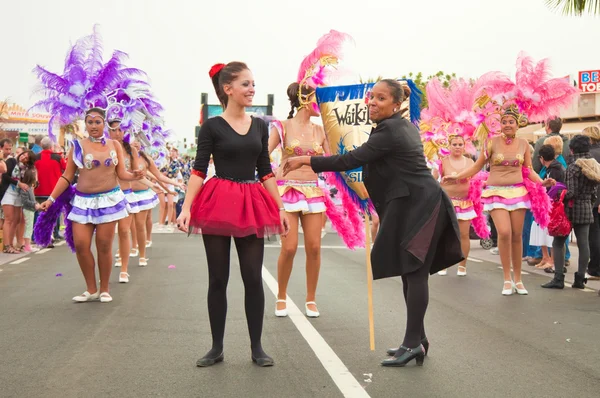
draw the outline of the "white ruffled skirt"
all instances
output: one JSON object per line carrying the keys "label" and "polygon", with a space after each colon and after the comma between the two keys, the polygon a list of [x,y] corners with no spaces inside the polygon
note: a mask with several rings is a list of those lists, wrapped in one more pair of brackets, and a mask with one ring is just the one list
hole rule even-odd
{"label": "white ruffled skirt", "polygon": [[140,211],[151,210],[159,204],[159,199],[155,192],[150,189],[138,191],[133,191],[135,199],[135,205]]}
{"label": "white ruffled skirt", "polygon": [[74,196],[71,201],[72,209],[67,217],[70,221],[82,224],[93,224],[95,225],[112,222],[128,217],[129,213],[128,210],[129,206],[124,193],[118,186],[110,191],[90,194],[81,192],[76,190]]}
{"label": "white ruffled skirt", "polygon": [[141,211],[140,210],[137,203],[137,198],[135,194],[132,189],[128,189],[123,191],[123,192],[128,203],[128,212],[131,214],[139,213]]}

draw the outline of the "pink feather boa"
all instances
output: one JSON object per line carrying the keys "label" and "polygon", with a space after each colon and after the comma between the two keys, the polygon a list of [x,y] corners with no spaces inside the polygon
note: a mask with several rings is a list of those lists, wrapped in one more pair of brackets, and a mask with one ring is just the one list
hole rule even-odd
{"label": "pink feather boa", "polygon": [[475,213],[477,214],[476,218],[472,220],[472,224],[475,231],[478,236],[483,239],[488,239],[491,235],[490,227],[488,226],[486,217],[483,212],[483,205],[481,202],[481,196],[484,184],[488,177],[488,172],[480,172],[470,180],[468,196],[468,200],[472,201]]}
{"label": "pink feather boa", "polygon": [[339,209],[333,202],[330,197],[329,192],[324,190],[326,207],[327,207],[326,213],[332,224],[332,225],[349,249],[353,249],[365,246],[365,239],[364,224],[360,215],[361,211],[357,205],[344,190],[337,186],[337,182],[334,173],[330,172],[325,172],[324,174],[327,185],[334,186],[338,189],[338,195],[341,195],[343,209]]}
{"label": "pink feather boa", "polygon": [[531,209],[534,219],[542,229],[546,228],[549,225],[550,219],[551,201],[545,189],[540,183],[535,183],[529,179],[530,171],[526,166],[522,168],[523,181],[529,194],[531,205]]}

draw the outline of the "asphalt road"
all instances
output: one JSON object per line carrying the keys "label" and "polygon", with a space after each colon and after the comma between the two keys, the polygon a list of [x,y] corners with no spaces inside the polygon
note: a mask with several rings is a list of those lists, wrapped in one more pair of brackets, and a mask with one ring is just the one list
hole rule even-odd
{"label": "asphalt road", "polygon": [[[399,278],[375,281],[374,294],[376,351],[370,351],[367,314],[365,250],[343,250],[337,236],[328,233],[323,243],[321,275],[317,300],[322,317],[308,320],[294,308],[304,308],[305,288],[303,248],[299,249],[289,290],[292,315],[284,319],[274,317],[275,297],[271,290],[279,248],[276,242],[267,242],[264,266],[266,305],[264,348],[277,361],[273,368],[259,368],[252,364],[243,305],[243,290],[237,257],[233,248],[224,362],[210,368],[196,368],[195,361],[211,347],[206,305],[207,273],[202,239],[177,234],[155,234],[148,267],[139,268],[133,259],[130,284],[117,284],[117,271],[111,277],[112,303],[73,303],[70,298],[86,289],[74,255],[64,245],[41,254],[32,254],[18,264],[3,263],[0,274],[0,397],[311,397],[535,397],[600,397],[600,299],[594,290],[548,291],[539,287],[549,276],[530,273],[523,278],[531,295],[502,297],[502,274],[495,262],[470,262],[467,278],[457,278],[453,267],[447,277],[433,276],[426,325],[431,345],[424,367],[384,368],[378,365],[388,347],[396,346],[402,341],[405,316]],[[475,249],[470,255],[475,258],[483,251]]]}

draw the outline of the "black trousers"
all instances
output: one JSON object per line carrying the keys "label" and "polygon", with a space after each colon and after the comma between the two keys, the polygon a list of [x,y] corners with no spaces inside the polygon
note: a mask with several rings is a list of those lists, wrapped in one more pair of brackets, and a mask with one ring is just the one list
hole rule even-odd
{"label": "black trousers", "polygon": [[596,211],[594,211],[594,223],[590,225],[589,233],[589,237],[590,259],[588,266],[588,273],[598,276],[600,275],[600,214]]}

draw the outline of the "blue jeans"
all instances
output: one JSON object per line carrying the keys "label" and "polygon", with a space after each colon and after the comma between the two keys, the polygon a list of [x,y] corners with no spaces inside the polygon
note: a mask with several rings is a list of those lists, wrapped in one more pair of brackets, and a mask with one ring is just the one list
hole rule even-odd
{"label": "blue jeans", "polygon": [[522,237],[522,257],[528,257],[526,256],[532,257],[531,250],[532,246],[528,243],[530,242],[530,237],[531,229],[533,221],[533,215],[531,211],[527,209],[525,216]]}

